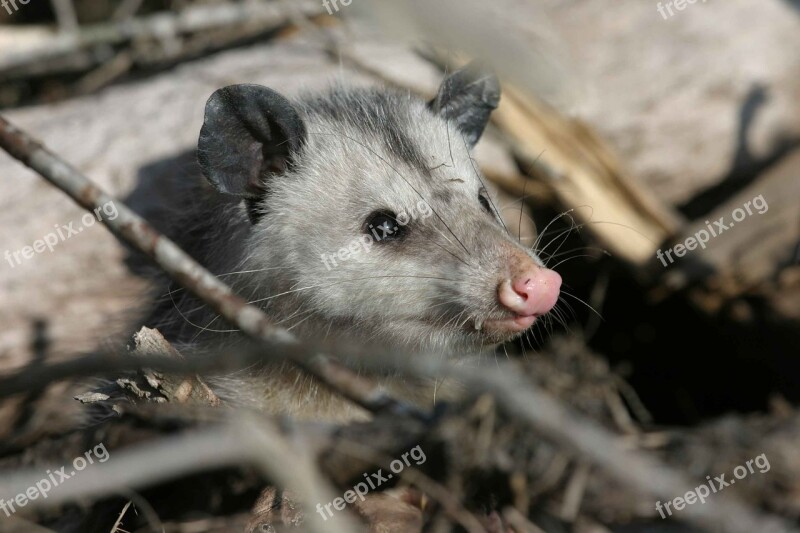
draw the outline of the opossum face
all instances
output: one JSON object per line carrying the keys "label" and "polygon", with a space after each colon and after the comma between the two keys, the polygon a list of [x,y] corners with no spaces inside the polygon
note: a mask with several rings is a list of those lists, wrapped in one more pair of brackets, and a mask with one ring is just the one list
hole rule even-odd
{"label": "opossum face", "polygon": [[470,154],[499,99],[499,85],[495,77],[467,69],[449,76],[433,101],[426,103],[406,95],[368,90],[334,90],[330,95],[294,104],[264,87],[240,86],[223,89],[210,99],[200,145],[200,161],[209,180],[225,193],[244,195],[254,221],[248,246],[248,269],[264,271],[258,281],[273,294],[270,304],[274,315],[308,319],[298,330],[318,335],[337,330],[353,338],[415,350],[461,351],[481,349],[513,338],[533,325],[537,318],[549,312],[558,300],[561,279],[508,232]]}

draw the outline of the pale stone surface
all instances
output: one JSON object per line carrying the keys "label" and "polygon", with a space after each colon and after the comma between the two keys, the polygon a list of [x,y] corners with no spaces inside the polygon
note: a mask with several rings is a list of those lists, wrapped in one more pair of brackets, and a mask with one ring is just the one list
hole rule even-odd
{"label": "pale stone surface", "polygon": [[575,1],[547,0],[545,9],[568,49],[584,88],[584,97],[577,112],[609,139],[635,174],[667,200],[679,205],[730,172],[736,153],[740,115],[749,96],[757,102],[759,86],[766,90],[766,99],[758,107],[749,132],[749,150],[756,159],[771,155],[782,133],[796,140],[800,139],[800,12],[782,0],[734,0],[687,3],[683,12],[673,9],[674,15],[666,20],[658,13],[656,0]]}

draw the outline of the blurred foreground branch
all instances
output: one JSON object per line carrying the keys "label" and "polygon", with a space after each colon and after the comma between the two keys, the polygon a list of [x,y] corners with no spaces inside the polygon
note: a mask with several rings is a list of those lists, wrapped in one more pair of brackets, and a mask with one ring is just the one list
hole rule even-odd
{"label": "blurred foreground branch", "polygon": [[[241,416],[221,425],[187,431],[179,435],[162,437],[156,442],[143,443],[130,449],[114,453],[113,461],[103,462],[81,472],[79,478],[71,482],[69,491],[53,491],[46,500],[30,503],[53,506],[86,498],[101,499],[117,494],[124,489],[138,489],[185,475],[227,466],[255,465],[268,479],[301,495],[309,517],[315,517],[314,503],[330,501],[336,496],[332,486],[320,476],[306,446],[298,446],[298,440],[289,441],[278,426],[251,416]],[[15,495],[23,493],[42,479],[43,468],[37,467],[4,474],[0,482],[0,494],[5,501],[12,501]],[[319,533],[335,532],[348,533],[361,530],[349,515],[342,515],[329,524],[312,518],[304,522],[307,531]]]}
{"label": "blurred foreground branch", "polygon": [[[35,75],[51,74],[73,70],[84,71],[102,65],[108,47],[130,45],[135,48],[143,43],[156,43],[161,49],[160,53],[147,52],[147,59],[141,53],[136,56],[146,62],[158,62],[173,61],[194,52],[196,47],[182,42],[187,36],[196,35],[200,38],[199,44],[208,45],[213,42],[214,32],[225,30],[231,35],[218,44],[276,29],[290,22],[291,17],[280,3],[258,1],[227,3],[216,5],[192,5],[179,12],[165,12],[139,18],[132,18],[114,22],[72,28],[71,30],[40,39],[38,43],[28,49],[5,53],[0,56],[0,82]],[[313,0],[295,0],[292,7],[295,11],[309,16],[319,14],[322,10],[321,4]]]}

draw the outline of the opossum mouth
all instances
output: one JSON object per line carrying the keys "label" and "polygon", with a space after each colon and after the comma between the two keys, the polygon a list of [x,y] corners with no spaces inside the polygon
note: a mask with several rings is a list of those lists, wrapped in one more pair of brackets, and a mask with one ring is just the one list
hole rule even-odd
{"label": "opossum mouth", "polygon": [[518,315],[508,318],[487,320],[483,321],[476,319],[474,323],[475,330],[490,334],[511,335],[525,331],[533,325],[537,319],[537,315],[524,316],[526,315]]}

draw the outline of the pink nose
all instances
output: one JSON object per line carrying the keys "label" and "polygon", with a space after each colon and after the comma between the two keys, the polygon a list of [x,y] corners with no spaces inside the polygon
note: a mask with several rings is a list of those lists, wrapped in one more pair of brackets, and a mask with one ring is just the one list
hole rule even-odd
{"label": "pink nose", "polygon": [[500,303],[509,310],[521,316],[537,316],[545,314],[553,308],[558,299],[562,279],[558,273],[542,267],[535,266],[516,276],[513,280],[505,280],[498,286],[498,298]]}

